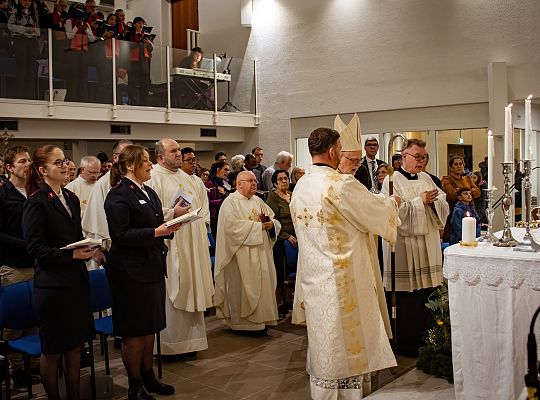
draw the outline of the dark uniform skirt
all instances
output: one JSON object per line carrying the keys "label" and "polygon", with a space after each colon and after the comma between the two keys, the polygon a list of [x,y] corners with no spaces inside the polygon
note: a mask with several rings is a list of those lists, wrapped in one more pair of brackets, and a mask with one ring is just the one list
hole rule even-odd
{"label": "dark uniform skirt", "polygon": [[77,285],[66,287],[48,288],[34,287],[34,305],[38,320],[42,354],[60,354],[77,348],[94,338],[94,326],[90,295],[90,289],[88,281],[83,280]]}
{"label": "dark uniform skirt", "polygon": [[109,279],[113,304],[113,328],[115,336],[126,337],[136,337],[150,335],[154,334],[164,329],[166,325],[165,308],[165,301],[166,291],[164,278],[157,282],[147,283],[143,283],[131,280],[124,276],[120,277],[108,274]]}

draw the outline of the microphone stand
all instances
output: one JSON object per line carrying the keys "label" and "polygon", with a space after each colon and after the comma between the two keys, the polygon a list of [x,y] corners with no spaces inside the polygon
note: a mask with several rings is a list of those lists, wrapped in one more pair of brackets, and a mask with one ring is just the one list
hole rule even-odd
{"label": "microphone stand", "polygon": [[[238,112],[240,112],[240,110],[231,102],[230,95],[230,80],[227,80],[227,100],[225,103],[218,111],[229,110],[227,109],[232,108]],[[224,70],[224,74],[226,74],[231,75],[231,71],[230,66],[232,62],[233,57],[230,57],[228,61],[226,66]]]}

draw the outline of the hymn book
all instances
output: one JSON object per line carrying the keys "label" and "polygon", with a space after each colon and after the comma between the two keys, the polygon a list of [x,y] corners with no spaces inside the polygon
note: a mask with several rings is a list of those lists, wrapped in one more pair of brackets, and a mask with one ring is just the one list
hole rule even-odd
{"label": "hymn book", "polygon": [[173,226],[180,223],[182,224],[186,224],[202,218],[199,214],[201,208],[197,208],[197,209],[193,211],[173,219],[167,222],[166,221],[166,226],[169,227]]}
{"label": "hymn book", "polygon": [[102,239],[88,238],[69,244],[59,249],[64,250],[73,250],[75,249],[89,246],[93,248],[96,247],[102,247]]}

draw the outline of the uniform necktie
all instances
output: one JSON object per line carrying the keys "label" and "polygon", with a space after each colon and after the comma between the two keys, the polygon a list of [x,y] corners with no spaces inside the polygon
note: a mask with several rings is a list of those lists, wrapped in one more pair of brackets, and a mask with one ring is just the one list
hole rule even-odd
{"label": "uniform necktie", "polygon": [[373,160],[369,162],[371,163],[372,181],[374,186],[377,181],[377,174],[376,165],[375,167],[376,162],[377,161]]}

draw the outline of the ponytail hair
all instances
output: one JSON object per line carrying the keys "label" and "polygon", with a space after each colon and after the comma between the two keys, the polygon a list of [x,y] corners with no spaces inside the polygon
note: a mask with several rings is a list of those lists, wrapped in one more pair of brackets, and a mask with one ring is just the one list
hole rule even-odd
{"label": "ponytail hair", "polygon": [[113,187],[117,185],[120,181],[122,177],[128,173],[128,166],[132,166],[137,168],[143,164],[144,158],[144,152],[149,153],[147,148],[143,146],[137,145],[128,145],[121,151],[118,157],[118,161],[113,163],[111,169],[110,178],[111,186]]}
{"label": "ponytail hair", "polygon": [[27,182],[25,188],[27,194],[29,195],[33,193],[39,189],[39,184],[43,182],[43,177],[40,171],[39,172],[39,167],[44,167],[48,163],[50,155],[54,150],[60,147],[53,145],[44,145],[37,149],[33,154],[32,159],[32,163],[29,168],[28,177]]}

